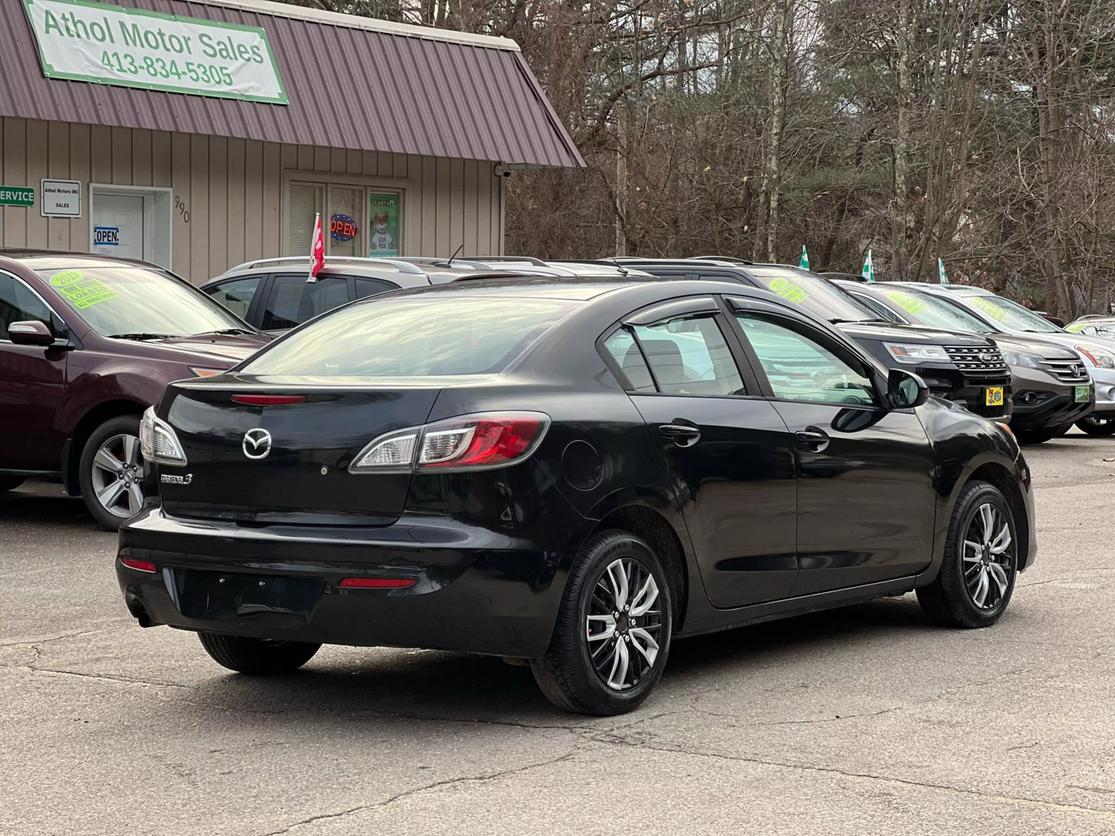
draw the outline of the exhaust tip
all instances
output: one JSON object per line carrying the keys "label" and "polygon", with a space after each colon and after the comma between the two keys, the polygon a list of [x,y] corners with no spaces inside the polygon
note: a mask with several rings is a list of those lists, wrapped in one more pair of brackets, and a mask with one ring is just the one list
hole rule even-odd
{"label": "exhaust tip", "polygon": [[137,620],[139,627],[146,628],[153,626],[153,622],[143,605],[134,594],[129,593],[126,598],[126,604],[130,614]]}

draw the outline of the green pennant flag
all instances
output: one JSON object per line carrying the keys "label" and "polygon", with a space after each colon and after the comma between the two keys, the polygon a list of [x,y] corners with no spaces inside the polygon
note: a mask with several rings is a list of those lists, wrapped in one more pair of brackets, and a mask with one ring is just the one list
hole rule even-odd
{"label": "green pennant flag", "polygon": [[807,245],[803,244],[799,261],[799,267],[806,270],[810,269],[810,262],[806,246]]}
{"label": "green pennant flag", "polygon": [[938,261],[938,267],[939,285],[949,285],[948,277],[943,263],[943,259],[939,258]]}
{"label": "green pennant flag", "polygon": [[872,252],[869,248],[861,271],[861,276],[869,283],[875,283],[875,272],[872,255]]}

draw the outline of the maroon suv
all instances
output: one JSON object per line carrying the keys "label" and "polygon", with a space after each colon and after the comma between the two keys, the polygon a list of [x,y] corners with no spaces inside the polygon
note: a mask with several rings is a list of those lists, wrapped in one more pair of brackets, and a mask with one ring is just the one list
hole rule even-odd
{"label": "maroon suv", "polygon": [[29,477],[59,477],[72,495],[81,495],[97,523],[111,530],[138,511],[143,502],[138,423],[144,409],[158,401],[169,381],[221,372],[255,352],[269,339],[180,278],[160,268],[141,262],[82,254],[0,251],[0,492],[10,491]]}

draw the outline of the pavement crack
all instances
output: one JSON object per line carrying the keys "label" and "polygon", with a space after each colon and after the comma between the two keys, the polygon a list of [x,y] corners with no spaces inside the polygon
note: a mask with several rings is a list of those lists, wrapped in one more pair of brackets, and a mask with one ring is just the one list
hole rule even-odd
{"label": "pavement crack", "polygon": [[512,768],[474,776],[461,776],[441,780],[400,792],[381,801],[359,805],[339,811],[314,815],[278,830],[270,831],[263,836],[280,836],[301,827],[321,821],[340,819],[359,812],[383,808],[403,799],[426,792],[456,785],[472,783],[483,783],[562,762],[568,760],[577,754],[578,748],[574,749],[562,755]]}
{"label": "pavement crack", "polygon": [[704,751],[699,749],[653,745],[645,742],[635,742],[623,739],[600,736],[593,739],[597,742],[669,754],[680,754],[703,758],[744,763],[790,770],[802,773],[836,775],[852,779],[886,783],[940,791],[996,803],[1067,813],[1079,814],[1115,824],[1115,812],[1107,810],[1031,797],[989,793],[933,782],[887,775],[841,769],[836,767],[780,761],[758,757]]}
{"label": "pavement crack", "polygon": [[49,675],[73,677],[116,683],[123,683],[151,687],[164,687],[188,690],[192,690],[192,686],[172,682],[147,680],[129,677],[122,675],[99,674],[60,669],[39,667],[30,664],[16,665],[0,664],[0,667],[18,670],[25,670],[33,673]]}
{"label": "pavement crack", "polygon": [[113,628],[101,628],[84,630],[58,635],[26,640],[7,642],[0,642],[0,649],[19,647],[32,647],[36,648],[47,644],[72,638],[94,634],[112,629]]}

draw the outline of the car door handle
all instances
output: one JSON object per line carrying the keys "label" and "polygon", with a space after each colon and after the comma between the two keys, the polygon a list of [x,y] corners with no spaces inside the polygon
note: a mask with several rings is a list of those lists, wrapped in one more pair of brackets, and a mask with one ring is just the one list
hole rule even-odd
{"label": "car door handle", "polygon": [[671,439],[678,447],[690,447],[697,443],[701,434],[699,428],[684,424],[672,423],[658,426],[660,433],[665,437]]}
{"label": "car door handle", "polygon": [[830,436],[822,430],[813,426],[809,426],[803,430],[795,433],[795,438],[799,445],[813,452],[822,452],[830,443]]}

